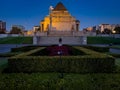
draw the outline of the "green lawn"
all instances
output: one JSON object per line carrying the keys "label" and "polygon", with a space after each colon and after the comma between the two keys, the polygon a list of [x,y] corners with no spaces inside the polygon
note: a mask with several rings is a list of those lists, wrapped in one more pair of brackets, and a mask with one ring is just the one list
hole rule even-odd
{"label": "green lawn", "polygon": [[8,62],[7,58],[0,58],[0,74],[3,70],[3,69],[7,67],[7,62]]}
{"label": "green lawn", "polygon": [[0,40],[0,44],[32,44],[33,43],[32,38],[33,37],[8,37],[4,38],[1,38]]}
{"label": "green lawn", "polygon": [[87,44],[111,44],[109,43],[116,44],[120,44],[120,39],[119,38],[105,37],[94,37],[96,36],[93,37],[89,36],[91,37],[87,37]]}

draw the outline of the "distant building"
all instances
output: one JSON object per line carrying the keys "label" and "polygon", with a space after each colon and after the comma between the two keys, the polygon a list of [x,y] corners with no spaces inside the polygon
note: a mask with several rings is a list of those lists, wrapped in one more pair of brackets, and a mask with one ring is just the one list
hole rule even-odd
{"label": "distant building", "polygon": [[6,22],[0,21],[0,33],[5,33],[6,31]]}
{"label": "distant building", "polygon": [[90,27],[84,28],[84,31],[89,32],[96,32],[97,28],[96,26],[92,26],[94,27]]}
{"label": "distant building", "polygon": [[115,33],[114,29],[117,27],[120,27],[120,24],[99,24],[101,25],[97,25],[92,27],[88,27],[83,29],[84,32],[96,32],[97,29],[97,32],[102,33],[104,33],[106,29],[109,30],[110,33]]}
{"label": "distant building", "polygon": [[114,30],[116,27],[120,27],[120,24],[101,24],[98,26],[98,30],[101,32],[104,32],[105,29],[107,29],[111,31],[113,33],[115,33]]}
{"label": "distant building", "polygon": [[60,1],[55,7],[54,9],[51,5],[49,15],[44,18],[45,19],[40,22],[41,30],[42,32],[47,31],[79,31],[80,21],[75,19],[72,15],[71,17],[71,15],[66,8]]}
{"label": "distant building", "polygon": [[40,26],[34,26],[33,29],[34,32],[39,31],[40,31]]}
{"label": "distant building", "polygon": [[112,30],[111,29],[111,25],[109,24],[100,24],[99,27],[100,32],[102,32],[106,29]]}

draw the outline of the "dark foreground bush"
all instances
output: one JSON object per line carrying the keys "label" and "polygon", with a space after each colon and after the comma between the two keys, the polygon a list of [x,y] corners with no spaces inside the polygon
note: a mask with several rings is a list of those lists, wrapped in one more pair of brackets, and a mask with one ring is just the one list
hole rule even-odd
{"label": "dark foreground bush", "polygon": [[55,73],[42,73],[30,74],[26,74],[20,73],[22,74],[0,74],[0,90],[119,90],[120,88],[120,84],[119,86],[120,80],[120,74],[64,74],[64,78],[59,78],[59,75],[61,74]]}
{"label": "dark foreground bush", "polygon": [[[32,57],[16,58],[18,59],[14,58],[8,60],[9,68],[11,72],[60,72],[62,70],[64,72],[82,73],[86,73],[90,72],[88,73],[97,72],[112,72],[114,67],[114,59],[109,57],[104,58],[94,57],[73,57],[75,56],[71,57],[62,57],[60,61],[60,58],[58,57],[44,57],[38,56],[40,57]],[[62,64],[61,65],[61,60],[62,60]]]}
{"label": "dark foreground bush", "polygon": [[66,72],[71,73],[69,72],[78,73],[85,73],[102,72],[112,72],[114,70],[115,62],[114,58],[110,56],[95,52],[84,48],[78,47],[75,48],[80,50],[86,53],[86,55],[82,56],[62,56],[61,58],[58,56],[51,57],[47,56],[27,56],[33,53],[38,52],[40,50],[42,50],[42,48],[40,48],[30,51],[26,53],[23,53],[21,54],[8,59],[8,66],[9,72],[26,72],[30,73],[35,72]]}

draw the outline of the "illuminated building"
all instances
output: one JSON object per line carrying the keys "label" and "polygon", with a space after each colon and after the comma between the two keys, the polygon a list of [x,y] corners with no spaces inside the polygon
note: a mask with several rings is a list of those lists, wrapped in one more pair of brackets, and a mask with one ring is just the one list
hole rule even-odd
{"label": "illuminated building", "polygon": [[5,33],[6,31],[6,22],[0,21],[0,33]]}
{"label": "illuminated building", "polygon": [[71,15],[66,8],[60,1],[55,7],[56,8],[52,8],[52,6],[51,5],[49,15],[44,18],[45,19],[40,22],[40,25],[41,29],[40,27],[41,32],[48,31],[79,31],[80,21],[75,19],[72,15],[71,17]]}

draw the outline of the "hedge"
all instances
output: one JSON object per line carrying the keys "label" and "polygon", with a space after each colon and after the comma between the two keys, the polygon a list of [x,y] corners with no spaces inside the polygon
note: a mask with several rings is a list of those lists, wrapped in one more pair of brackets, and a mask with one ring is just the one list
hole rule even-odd
{"label": "hedge", "polygon": [[116,58],[120,58],[120,54],[110,53],[110,55]]}
{"label": "hedge", "polygon": [[82,46],[82,47],[93,50],[99,52],[109,52],[109,47],[104,47],[92,46]]}
{"label": "hedge", "polygon": [[23,47],[11,48],[11,52],[25,52],[30,50],[35,49],[41,46],[23,46]]}
{"label": "hedge", "polygon": [[29,55],[43,49],[44,48],[39,48],[34,50],[28,51],[30,52],[20,54],[15,56],[8,59],[8,68],[9,72],[29,72],[27,73],[36,72],[66,72],[81,73],[85,73],[102,72],[112,72],[114,69],[115,63],[115,59],[112,57],[108,55],[107,55],[92,51],[91,50],[80,47],[76,47],[76,49],[78,49],[86,53],[86,55],[80,56],[62,56],[60,61],[60,57],[58,56],[51,57],[47,56],[27,56]]}
{"label": "hedge", "polygon": [[120,88],[120,74],[103,74],[105,73],[99,74],[65,74],[63,79],[59,78],[59,73],[36,73],[30,74],[16,73],[14,74],[0,74],[0,90],[119,90]]}

